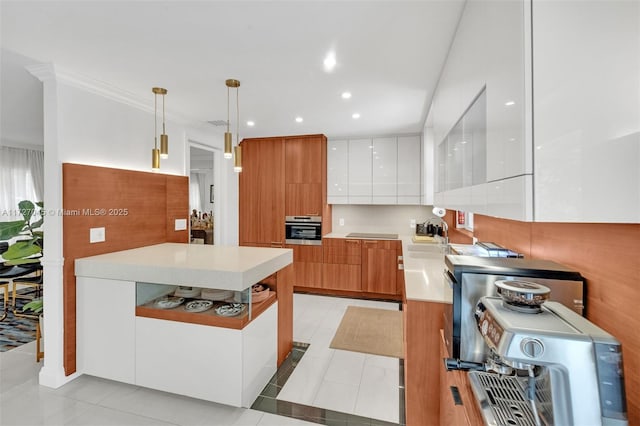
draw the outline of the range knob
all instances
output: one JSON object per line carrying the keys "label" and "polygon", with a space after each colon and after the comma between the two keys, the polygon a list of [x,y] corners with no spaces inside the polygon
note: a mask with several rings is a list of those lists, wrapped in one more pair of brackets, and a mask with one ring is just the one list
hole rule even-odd
{"label": "range knob", "polygon": [[541,356],[544,352],[544,344],[540,340],[532,338],[525,338],[520,342],[520,347],[523,353],[527,356],[531,358],[537,358]]}
{"label": "range knob", "polygon": [[487,331],[488,331],[489,324],[487,320],[484,320],[481,325],[481,331],[482,335],[487,335]]}

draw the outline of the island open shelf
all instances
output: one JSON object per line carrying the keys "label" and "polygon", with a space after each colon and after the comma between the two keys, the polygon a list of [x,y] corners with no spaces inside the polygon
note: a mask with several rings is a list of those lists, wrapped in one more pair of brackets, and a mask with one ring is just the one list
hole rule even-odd
{"label": "island open shelf", "polygon": [[[278,364],[292,347],[292,288],[291,277],[292,249],[231,247],[167,243],[147,247],[76,259],[77,371],[81,373],[239,407],[250,407],[276,370]],[[264,290],[254,301],[255,284]],[[216,306],[228,305],[216,313]]]}
{"label": "island open shelf", "polygon": [[[241,330],[253,320],[258,317],[268,308],[276,302],[276,292],[269,288],[267,298],[258,302],[243,303],[243,310],[237,316],[222,316],[217,314],[216,311],[219,307],[235,302],[233,298],[226,301],[211,301],[212,307],[202,312],[190,312],[187,308],[189,301],[199,301],[203,299],[199,298],[185,298],[185,302],[173,308],[158,308],[158,300],[162,300],[163,295],[136,306],[136,316],[203,325],[236,329]],[[154,285],[147,283],[136,283],[137,290],[140,285]],[[248,294],[247,290],[242,294]],[[173,294],[172,290],[169,294]]]}

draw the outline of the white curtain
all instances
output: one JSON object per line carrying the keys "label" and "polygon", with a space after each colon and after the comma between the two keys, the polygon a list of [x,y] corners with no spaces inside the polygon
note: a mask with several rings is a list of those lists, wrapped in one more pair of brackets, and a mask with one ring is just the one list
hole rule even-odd
{"label": "white curtain", "polygon": [[8,221],[22,219],[17,209],[18,203],[23,200],[29,200],[35,203],[43,200],[44,176],[44,155],[42,151],[0,146],[0,188],[0,221]]}

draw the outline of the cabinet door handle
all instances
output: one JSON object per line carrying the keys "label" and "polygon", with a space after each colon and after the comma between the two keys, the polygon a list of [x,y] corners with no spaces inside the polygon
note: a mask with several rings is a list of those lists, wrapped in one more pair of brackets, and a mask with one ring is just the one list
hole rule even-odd
{"label": "cabinet door handle", "polygon": [[458,387],[456,386],[450,386],[450,389],[455,406],[456,405],[463,405],[463,404]]}
{"label": "cabinet door handle", "polygon": [[273,242],[273,240],[270,244],[272,248],[281,248],[283,247],[283,243],[281,242]]}
{"label": "cabinet door handle", "polygon": [[347,243],[359,244],[360,242],[360,240],[352,240],[348,239],[344,241]]}

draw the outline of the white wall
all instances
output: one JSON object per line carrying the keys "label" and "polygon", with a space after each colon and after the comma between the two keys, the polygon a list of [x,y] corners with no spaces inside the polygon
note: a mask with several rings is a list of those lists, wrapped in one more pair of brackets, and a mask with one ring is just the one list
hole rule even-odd
{"label": "white wall", "polygon": [[[415,219],[418,224],[430,219],[437,221],[438,218],[432,214],[432,210],[433,206],[425,206],[411,205],[403,206],[381,205],[332,205],[332,232],[339,233],[362,232],[409,234],[415,234],[415,228],[409,227],[411,219]],[[340,227],[340,218],[344,219],[344,225]]]}

